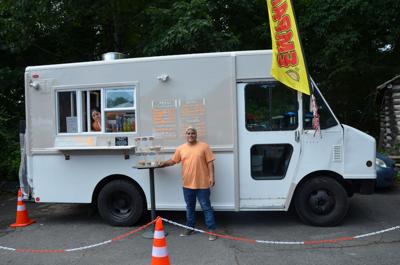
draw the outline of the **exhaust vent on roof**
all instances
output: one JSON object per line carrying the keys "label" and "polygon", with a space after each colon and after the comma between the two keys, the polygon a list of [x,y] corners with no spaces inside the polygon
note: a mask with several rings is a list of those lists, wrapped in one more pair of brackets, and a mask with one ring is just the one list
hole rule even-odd
{"label": "exhaust vent on roof", "polygon": [[116,60],[125,58],[125,55],[123,53],[115,52],[109,52],[104,54],[103,53],[102,58],[105,62],[106,61]]}

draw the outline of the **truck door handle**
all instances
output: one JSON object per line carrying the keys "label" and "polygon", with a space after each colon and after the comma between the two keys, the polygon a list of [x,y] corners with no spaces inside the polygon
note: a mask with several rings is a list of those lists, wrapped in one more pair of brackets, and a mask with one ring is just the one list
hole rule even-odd
{"label": "truck door handle", "polygon": [[298,142],[300,141],[300,134],[299,130],[296,130],[295,133],[295,141]]}

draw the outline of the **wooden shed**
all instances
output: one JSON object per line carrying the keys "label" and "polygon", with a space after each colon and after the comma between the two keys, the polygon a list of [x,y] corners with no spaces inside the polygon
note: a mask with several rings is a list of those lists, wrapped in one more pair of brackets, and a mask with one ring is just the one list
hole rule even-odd
{"label": "wooden shed", "polygon": [[377,103],[380,108],[379,114],[380,126],[380,133],[379,137],[378,148],[382,148],[392,155],[396,156],[400,154],[400,75],[398,75],[393,78],[382,84],[377,87]]}

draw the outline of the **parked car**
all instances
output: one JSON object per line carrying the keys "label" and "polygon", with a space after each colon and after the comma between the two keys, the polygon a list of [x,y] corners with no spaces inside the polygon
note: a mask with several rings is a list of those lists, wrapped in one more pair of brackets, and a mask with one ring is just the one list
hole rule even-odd
{"label": "parked car", "polygon": [[395,166],[395,161],[390,158],[387,156],[380,153],[377,153],[376,158],[376,167],[377,175],[376,184],[376,188],[387,188],[393,185],[397,174],[397,170]]}

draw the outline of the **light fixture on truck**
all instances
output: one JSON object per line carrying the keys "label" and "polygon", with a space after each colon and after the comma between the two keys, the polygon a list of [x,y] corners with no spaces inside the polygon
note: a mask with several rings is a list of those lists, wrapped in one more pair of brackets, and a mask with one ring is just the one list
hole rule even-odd
{"label": "light fixture on truck", "polygon": [[38,82],[31,81],[29,84],[30,87],[36,90],[39,90],[40,88],[40,86]]}

